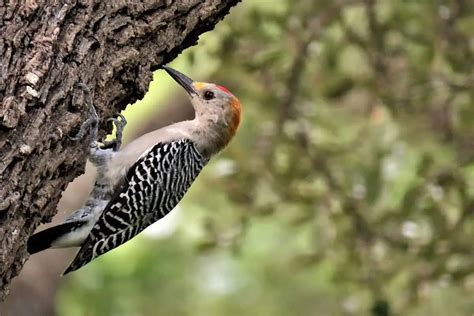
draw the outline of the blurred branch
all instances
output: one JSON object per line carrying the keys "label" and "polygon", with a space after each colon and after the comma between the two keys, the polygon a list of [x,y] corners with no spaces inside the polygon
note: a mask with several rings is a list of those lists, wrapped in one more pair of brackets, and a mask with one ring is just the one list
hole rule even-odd
{"label": "blurred branch", "polygon": [[302,38],[298,37],[299,43],[289,70],[289,74],[286,80],[285,89],[282,100],[279,106],[279,111],[274,129],[273,138],[271,141],[272,145],[268,147],[270,151],[265,154],[269,162],[274,155],[274,151],[279,140],[281,139],[285,122],[294,118],[294,108],[297,97],[299,95],[301,82],[306,65],[309,45],[313,42],[321,35],[325,28],[340,17],[341,11],[345,7],[359,3],[361,0],[341,0],[335,2],[328,8],[319,13],[319,14],[302,24],[308,25],[309,30]]}

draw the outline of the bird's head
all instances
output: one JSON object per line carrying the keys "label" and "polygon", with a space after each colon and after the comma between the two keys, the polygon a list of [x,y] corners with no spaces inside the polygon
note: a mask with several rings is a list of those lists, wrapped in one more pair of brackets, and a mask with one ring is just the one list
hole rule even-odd
{"label": "bird's head", "polygon": [[228,138],[224,145],[234,136],[240,124],[241,116],[241,105],[238,99],[226,88],[217,84],[200,82],[194,81],[183,74],[167,66],[162,66],[175,81],[176,81],[185,89],[189,96],[196,113],[196,118],[205,124],[207,123],[221,130],[218,132],[224,132]]}

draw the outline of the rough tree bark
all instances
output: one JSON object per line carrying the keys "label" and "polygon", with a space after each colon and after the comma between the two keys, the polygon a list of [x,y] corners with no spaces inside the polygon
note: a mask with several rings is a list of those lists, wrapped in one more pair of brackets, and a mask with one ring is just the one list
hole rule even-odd
{"label": "rough tree bark", "polygon": [[[63,190],[72,179],[83,172],[87,154],[87,139],[80,143],[73,142],[67,137],[74,135],[81,123],[87,119],[88,112],[82,101],[82,93],[74,86],[81,81],[90,87],[98,113],[101,118],[108,118],[145,94],[152,76],[152,71],[174,58],[185,48],[195,44],[200,34],[213,28],[239,0],[144,0],[140,1],[58,0],[27,0],[5,3],[1,0],[0,7],[0,96],[2,102],[0,112],[0,300],[5,298],[10,279],[18,274],[28,256],[25,249],[26,240],[41,222],[49,221],[56,212],[56,206]],[[101,136],[111,129],[102,119]]]}

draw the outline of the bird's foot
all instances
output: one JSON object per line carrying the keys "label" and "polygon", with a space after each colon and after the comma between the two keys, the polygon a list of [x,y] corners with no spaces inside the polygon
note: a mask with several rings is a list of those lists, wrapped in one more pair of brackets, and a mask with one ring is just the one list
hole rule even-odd
{"label": "bird's foot", "polygon": [[117,117],[111,118],[107,121],[112,121],[116,128],[116,132],[115,139],[108,141],[103,141],[103,145],[99,148],[104,149],[108,149],[112,147],[113,151],[118,151],[120,149],[122,142],[123,131],[127,123],[126,119],[123,115],[119,113]]}

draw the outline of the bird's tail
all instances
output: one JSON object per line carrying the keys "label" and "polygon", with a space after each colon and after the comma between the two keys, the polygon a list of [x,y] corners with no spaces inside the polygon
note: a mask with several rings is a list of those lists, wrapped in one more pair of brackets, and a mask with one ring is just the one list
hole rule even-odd
{"label": "bird's tail", "polygon": [[68,233],[83,225],[85,222],[67,222],[62,224],[48,228],[44,230],[32,235],[28,240],[27,245],[27,251],[31,254],[36,253],[51,247],[56,240]]}

